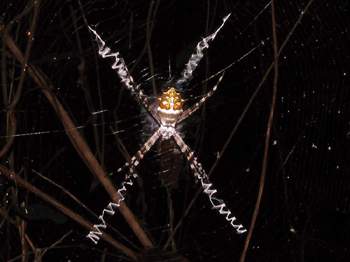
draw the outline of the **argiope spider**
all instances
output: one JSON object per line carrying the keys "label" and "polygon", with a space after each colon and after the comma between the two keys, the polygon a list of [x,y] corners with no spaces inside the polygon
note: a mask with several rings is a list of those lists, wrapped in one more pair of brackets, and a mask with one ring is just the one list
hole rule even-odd
{"label": "argiope spider", "polygon": [[[121,187],[118,191],[121,197],[118,203],[110,203],[107,209],[104,209],[102,215],[99,217],[102,223],[94,226],[95,231],[91,231],[87,236],[96,244],[102,234],[99,228],[106,228],[106,224],[104,218],[105,213],[113,215],[115,207],[119,207],[121,201],[125,200],[126,185],[133,185],[133,178],[138,176],[135,169],[146,154],[157,141],[159,139],[173,139],[176,143],[181,151],[186,157],[190,167],[194,175],[200,183],[205,193],[207,194],[212,207],[222,214],[239,235],[247,231],[242,224],[236,223],[236,218],[227,207],[223,200],[215,197],[217,191],[210,182],[207,174],[191,149],[184,141],[177,131],[176,127],[181,122],[189,117],[196,111],[213,95],[222,79],[223,73],[219,78],[215,86],[202,98],[196,103],[187,109],[183,110],[183,100],[180,93],[174,87],[170,86],[161,95],[158,99],[158,105],[155,106],[150,103],[148,98],[134,81],[124,61],[119,52],[112,52],[95,30],[89,27],[90,31],[94,34],[99,48],[99,54],[104,58],[110,57],[114,58],[114,62],[111,68],[116,70],[124,86],[131,94],[139,105],[145,108],[150,115],[155,119],[159,127],[154,133],[135,154],[123,167],[118,169],[118,172],[128,169],[125,179]],[[199,41],[194,52],[191,56],[176,84],[182,84],[190,81],[194,71],[203,57],[203,51],[209,47],[209,42],[213,41],[231,14],[223,18],[222,22],[215,32],[211,34]]]}

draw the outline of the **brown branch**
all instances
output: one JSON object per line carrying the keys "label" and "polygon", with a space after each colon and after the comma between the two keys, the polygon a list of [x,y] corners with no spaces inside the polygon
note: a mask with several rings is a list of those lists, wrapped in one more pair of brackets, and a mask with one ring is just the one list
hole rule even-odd
{"label": "brown branch", "polygon": [[26,221],[21,219],[20,223],[19,223],[18,227],[20,238],[22,250],[21,257],[21,261],[24,262],[28,261],[28,244],[25,237],[26,235],[27,223]]}
{"label": "brown branch", "polygon": [[[33,16],[29,30],[27,34],[28,38],[27,44],[25,52],[24,59],[18,85],[12,101],[8,108],[7,116],[8,122],[8,131],[7,135],[8,139],[5,144],[0,151],[0,159],[10,150],[15,139],[16,130],[17,130],[15,110],[16,106],[20,100],[26,75],[26,65],[29,59],[33,43],[34,36],[34,32],[37,24],[40,7],[40,0],[33,2]],[[7,28],[3,29],[7,31]],[[7,88],[4,85],[3,88]]]}
{"label": "brown branch", "polygon": [[16,117],[14,112],[13,111],[9,111],[7,114],[7,135],[8,139],[3,147],[1,148],[0,153],[0,159],[4,156],[5,156],[12,146],[12,145],[14,141],[16,130]]}
{"label": "brown branch", "polygon": [[[28,73],[39,87],[54,109],[62,123],[71,142],[82,159],[90,170],[99,180],[109,194],[112,200],[116,203],[119,201],[120,197],[114,186],[109,179],[87,144],[81,135],[70,117],[56,96],[53,91],[54,89],[51,83],[47,80],[47,76],[38,68],[28,63],[27,65]],[[129,225],[144,247],[148,248],[153,247],[153,244],[142,228],[134,215],[124,202],[121,203],[119,210],[122,214]],[[24,63],[24,59],[23,55],[11,37],[10,37],[5,30],[3,37],[7,47],[15,58],[22,64]]]}
{"label": "brown branch", "polygon": [[[64,214],[88,230],[93,230],[93,224],[84,219],[84,218],[59,202],[52,197],[45,193],[28,182],[6,167],[0,164],[0,175],[4,176],[8,179],[16,183],[17,186],[21,187],[34,194],[45,201],[52,205]],[[109,234],[104,233],[101,237],[103,239],[117,249],[122,252],[129,257],[136,261],[137,260],[137,256],[135,252],[112,238]]]}
{"label": "brown branch", "polygon": [[267,125],[266,131],[264,152],[263,157],[262,168],[260,177],[259,188],[254,210],[252,216],[250,225],[247,236],[245,241],[243,250],[240,258],[240,262],[244,262],[245,260],[250,241],[254,230],[258,214],[260,209],[262,197],[264,190],[267,170],[269,157],[270,140],[271,136],[271,131],[273,123],[276,104],[277,93],[278,81],[278,62],[279,58],[278,49],[278,43],[276,29],[276,18],[275,1],[273,0],[271,2],[271,9],[272,31],[273,44],[274,64],[274,71],[273,88],[271,105]]}

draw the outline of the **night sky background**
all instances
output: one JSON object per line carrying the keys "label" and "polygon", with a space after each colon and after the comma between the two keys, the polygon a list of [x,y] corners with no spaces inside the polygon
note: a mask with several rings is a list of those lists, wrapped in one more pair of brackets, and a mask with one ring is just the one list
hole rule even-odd
{"label": "night sky background", "polygon": [[[203,107],[178,128],[185,141],[196,153],[207,172],[213,167],[211,179],[222,198],[242,224],[249,228],[259,188],[267,123],[272,100],[273,70],[265,75],[273,60],[271,9],[268,1],[236,1],[230,0],[192,1],[158,0],[82,1],[70,0],[34,1],[18,1],[2,0],[0,4],[1,51],[0,55],[1,81],[0,148],[13,138],[11,146],[1,158],[1,164],[94,224],[111,199],[104,188],[88,168],[69,139],[59,117],[30,75],[25,75],[18,103],[9,109],[19,85],[22,67],[6,44],[3,28],[24,54],[30,37],[34,36],[28,62],[45,74],[54,94],[63,105],[109,178],[117,188],[124,175],[114,172],[140,148],[156,128],[155,123],[123,87],[116,73],[111,68],[112,60],[99,58],[96,42],[87,27],[87,23],[96,29],[110,47],[124,58],[133,77],[147,95],[154,101],[162,90],[178,78],[199,39],[213,32],[220,24],[224,16],[231,12],[231,17],[210,46],[189,84],[178,87],[185,99],[185,107],[192,104],[216,83],[219,71],[233,63],[226,71],[218,90]],[[278,47],[287,39],[279,58],[278,89],[265,184],[261,205],[245,261],[350,261],[350,2],[346,0],[275,1]],[[137,169],[140,176],[128,192],[126,202],[153,243],[154,249],[145,250],[119,212],[108,219],[107,233],[139,255],[139,261],[239,261],[247,234],[240,235],[211,207],[206,195],[197,193],[200,188],[179,150],[172,143],[160,142],[147,154]],[[50,204],[0,175],[0,261],[34,261],[34,251],[49,247],[41,261],[131,261],[124,253],[102,240],[96,245],[86,238],[88,230],[72,220]],[[21,244],[20,228],[24,223],[27,236],[33,244]],[[14,135],[8,120],[11,109],[16,117],[16,130]],[[29,35],[35,7],[38,13],[35,30]],[[168,243],[169,233],[180,222],[179,228]],[[67,191],[73,194],[86,208],[68,196]],[[27,248],[27,257],[20,255]],[[226,144],[225,152],[219,154]]]}

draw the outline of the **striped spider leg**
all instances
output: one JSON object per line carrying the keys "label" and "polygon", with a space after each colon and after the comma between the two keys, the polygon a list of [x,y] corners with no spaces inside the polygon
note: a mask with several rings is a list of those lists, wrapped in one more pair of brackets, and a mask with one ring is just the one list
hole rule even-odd
{"label": "striped spider leg", "polygon": [[130,161],[128,161],[121,167],[117,170],[118,174],[126,169],[128,169],[127,174],[128,172],[128,177],[137,177],[136,168],[145,155],[162,135],[161,128],[158,129],[158,130],[153,133],[153,134],[143,145],[136,153],[133,157],[130,158]]}
{"label": "striped spider leg", "polygon": [[247,231],[242,225],[236,223],[237,218],[233,216],[231,211],[227,207],[223,200],[220,199],[215,196],[217,190],[213,188],[208,176],[200,163],[194,156],[194,152],[186,144],[176,130],[176,125],[184,113],[188,116],[202,105],[215,91],[223,76],[223,74],[216,85],[201,101],[195,108],[187,113],[182,111],[183,100],[180,93],[176,92],[175,88],[170,87],[167,91],[163,93],[159,100],[158,112],[161,123],[160,131],[162,139],[168,139],[173,138],[183,154],[185,155],[196,178],[199,180],[204,191],[208,196],[211,204],[214,209],[218,210],[219,214],[225,215],[225,218],[236,231],[239,235]]}
{"label": "striped spider leg", "polygon": [[173,135],[174,140],[179,147],[182,153],[185,155],[194,174],[194,175],[200,183],[204,191],[203,192],[208,195],[209,200],[213,208],[214,209],[218,210],[219,214],[224,215],[225,218],[236,231],[239,234],[245,233],[247,231],[242,224],[236,224],[235,221],[237,220],[235,216],[233,216],[231,211],[227,207],[223,200],[216,197],[217,190],[213,188],[213,184],[209,181],[209,177],[203,168],[201,164],[194,155],[194,151],[192,151],[190,147],[185,143],[179,134],[176,131]]}
{"label": "striped spider leg", "polygon": [[105,42],[97,32],[97,31],[92,28],[88,26],[89,30],[94,34],[98,47],[98,53],[102,58],[106,58],[110,57],[114,59],[114,62],[111,67],[115,69],[123,84],[126,89],[129,90],[131,94],[139,105],[145,108],[150,115],[159,123],[157,116],[154,114],[147,97],[140,88],[140,85],[136,85],[131,75],[130,74],[128,69],[124,60],[121,56],[119,52],[114,52],[107,46]]}
{"label": "striped spider leg", "polygon": [[[223,21],[220,26],[216,30],[216,31],[209,35],[205,37],[200,41],[198,43],[196,47],[195,53],[191,55],[189,60],[186,64],[181,77],[177,80],[176,84],[182,84],[190,81],[192,77],[193,72],[197,67],[204,55],[203,51],[209,47],[209,42],[213,41],[218,33],[223,27],[231,14],[228,14],[222,19]],[[207,99],[213,95],[217,89],[225,73],[223,73],[214,87],[196,103],[191,107],[185,110],[180,116],[177,121],[178,124],[187,118],[200,108],[201,105],[205,103]]]}
{"label": "striped spider leg", "polygon": [[199,101],[192,106],[185,110],[179,117],[177,121],[177,124],[181,122],[186,119],[201,107],[206,101],[209,98],[214,94],[223,78],[224,74],[223,72],[214,87],[207,92]]}
{"label": "striped spider leg", "polygon": [[221,30],[228,19],[230,17],[231,13],[223,17],[223,21],[216,31],[209,35],[205,37],[200,41],[197,43],[195,51],[190,57],[189,61],[186,63],[185,68],[182,73],[180,78],[177,80],[176,84],[180,85],[190,81],[192,77],[194,71],[197,67],[204,55],[203,51],[208,48],[209,48],[209,42],[213,41],[215,38],[218,32]]}
{"label": "striped spider leg", "polygon": [[130,160],[131,161],[126,162],[123,167],[118,169],[117,172],[121,172],[123,169],[127,168],[128,170],[125,177],[124,181],[121,183],[121,187],[119,188],[118,193],[120,194],[120,198],[117,204],[119,206],[121,202],[125,200],[125,194],[127,190],[125,186],[128,185],[132,187],[133,183],[132,179],[137,177],[136,168],[137,167],[144,156],[152,147],[160,137],[161,135],[161,131],[160,129],[156,130],[153,134],[143,145]]}
{"label": "striped spider leg", "polygon": [[94,244],[97,244],[100,238],[103,233],[101,229],[106,229],[107,225],[105,219],[105,215],[107,214],[111,216],[115,215],[115,209],[120,207],[121,203],[125,200],[125,196],[127,191],[127,186],[133,186],[133,179],[137,177],[136,168],[145,155],[152,147],[160,137],[162,132],[158,129],[143,145],[130,160],[125,164],[123,168],[119,168],[118,171],[119,172],[123,169],[127,168],[128,170],[123,181],[121,185],[117,191],[120,196],[117,202],[110,202],[107,207],[103,210],[101,215],[99,217],[100,223],[93,226],[94,229],[90,231],[86,237],[90,239]]}

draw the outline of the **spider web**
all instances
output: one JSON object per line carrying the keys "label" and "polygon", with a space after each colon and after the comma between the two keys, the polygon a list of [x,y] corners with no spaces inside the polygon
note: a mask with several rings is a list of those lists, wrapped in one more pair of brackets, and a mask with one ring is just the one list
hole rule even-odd
{"label": "spider web", "polygon": [[[177,79],[198,41],[213,31],[227,13],[232,13],[229,21],[211,44],[194,75],[192,82],[182,90],[186,105],[196,102],[216,83],[219,73],[225,70],[225,76],[216,94],[210,98],[203,108],[184,122],[181,129],[185,141],[194,149],[207,172],[215,165],[211,179],[227,204],[248,228],[252,216],[258,188],[267,119],[271,102],[272,74],[263,78],[273,59],[271,36],[271,13],[268,1],[194,1],[183,3],[172,1],[154,1],[150,3],[137,1],[83,1],[82,8],[74,1],[51,1],[42,5],[29,62],[45,72],[53,86],[57,95],[114,183],[118,185],[122,178],[113,172],[123,165],[128,154],[133,155],[156,128],[151,117],[136,104],[127,91],[122,89],[117,76],[110,67],[110,61],[100,59],[96,53],[96,48],[84,22],[84,17],[97,28],[112,49],[121,52],[136,82],[154,101],[163,88]],[[350,200],[349,175],[349,90],[349,1],[313,1],[309,9],[304,11],[309,1],[292,1],[276,1],[279,46],[288,38],[280,57],[278,91],[278,100],[272,134],[270,157],[262,204],[248,253],[249,261],[291,261],[324,257],[342,262],[348,256]],[[167,246],[194,261],[235,261],[239,259],[245,238],[234,234],[224,220],[211,209],[204,196],[195,197],[199,187],[185,163],[173,147],[158,144],[145,158],[138,168],[140,178],[127,194],[127,203],[155,239],[159,247]],[[29,182],[44,190],[93,222],[110,200],[105,191],[91,175],[72,146],[52,108],[30,78],[26,76],[20,102],[16,108],[17,127],[16,134],[10,134],[7,129],[8,97],[13,95],[19,82],[20,66],[8,55],[1,55],[2,110],[0,142],[2,147],[9,138],[15,138],[11,151],[1,161],[18,172],[23,168]],[[40,246],[48,245],[72,229],[73,233],[61,244],[64,248],[45,255],[46,260],[55,261],[54,255],[79,261],[87,257],[93,260],[100,259],[103,247],[110,247],[103,242],[96,248],[83,241],[86,231],[70,221],[57,222],[58,214],[46,211],[48,205],[20,190],[19,199],[11,208],[11,214],[18,212],[13,206],[18,206],[29,196],[26,205],[44,213],[42,220],[35,220],[33,215],[28,215],[29,233]],[[121,216],[117,215],[109,221],[114,238],[135,248],[139,243]],[[18,234],[11,226],[0,223],[0,237],[6,240],[0,250],[1,256],[8,260],[20,253],[14,251],[18,243],[8,235]],[[10,33],[22,51],[26,48],[26,35],[31,15],[25,14],[11,28]],[[7,24],[26,7],[21,1],[3,1],[0,5],[0,23]],[[40,178],[32,170],[36,170],[73,193],[92,210],[93,215],[71,200],[60,190]],[[4,202],[11,200],[11,184],[0,176],[0,195]],[[169,221],[173,221],[174,227],[181,222],[173,242],[168,240],[170,230]],[[167,177],[177,186],[169,187],[164,182]],[[186,217],[185,212],[194,198],[194,204]],[[248,108],[248,103],[258,89],[257,94]],[[297,26],[289,38],[289,34],[297,22]],[[223,154],[218,153],[228,144]]]}

